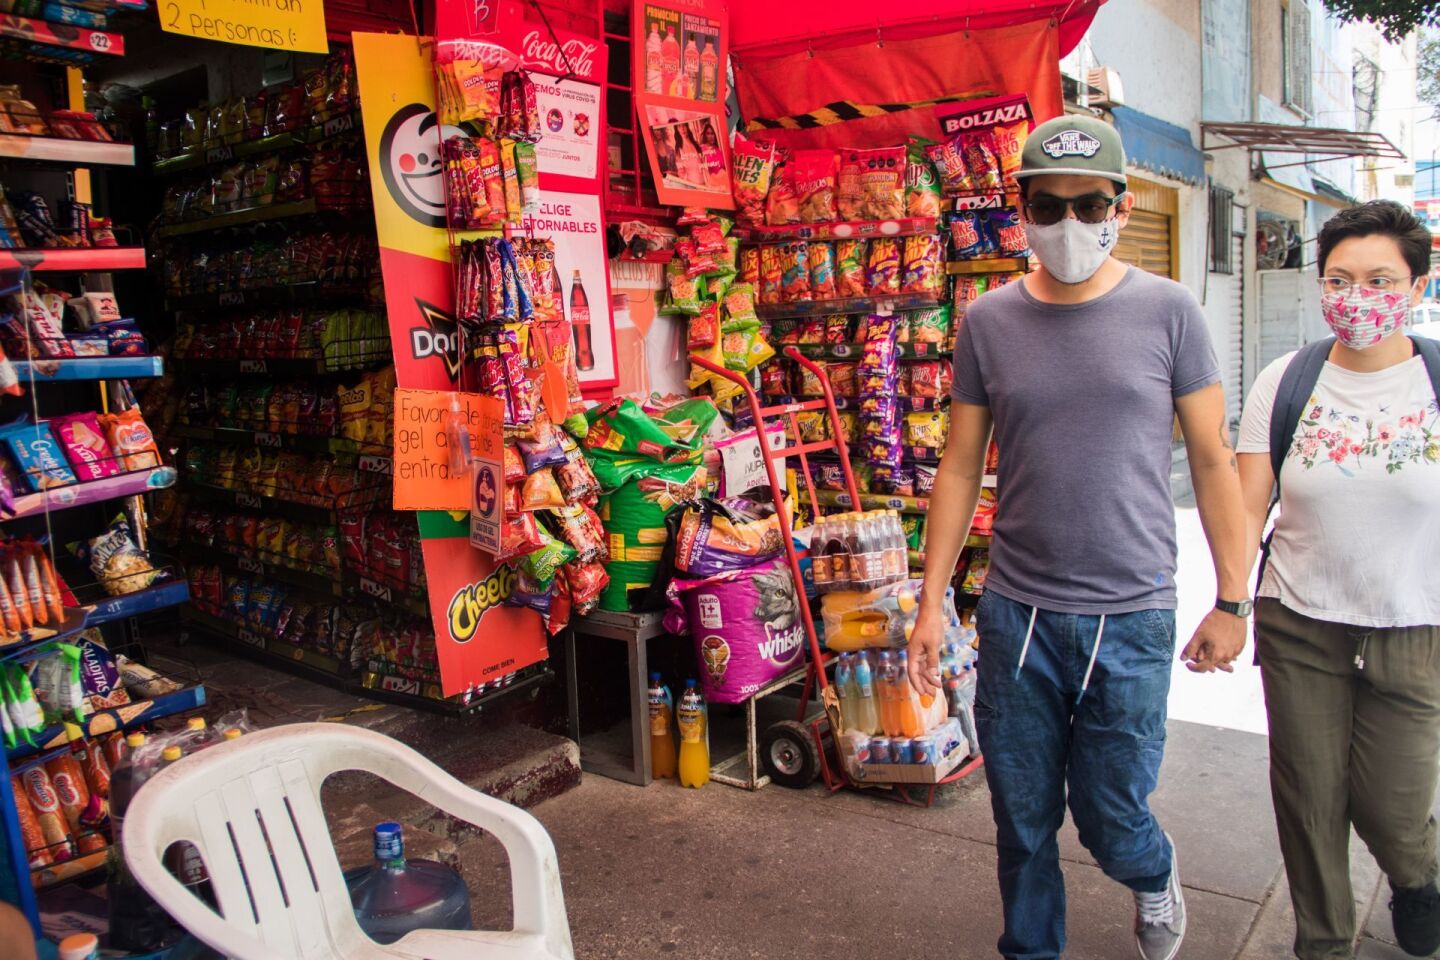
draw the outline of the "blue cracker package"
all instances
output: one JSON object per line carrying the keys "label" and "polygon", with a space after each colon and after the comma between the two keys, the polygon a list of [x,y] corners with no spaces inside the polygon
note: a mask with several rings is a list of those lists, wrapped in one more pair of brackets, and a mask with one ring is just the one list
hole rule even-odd
{"label": "blue cracker package", "polygon": [[1029,257],[1031,253],[1023,219],[1016,208],[1006,208],[1002,209],[982,211],[988,232],[994,243],[997,255],[1001,257]]}
{"label": "blue cracker package", "polygon": [[8,448],[11,457],[18,467],[28,488],[34,493],[75,483],[76,477],[48,423],[37,424],[23,423],[0,428],[0,439]]}
{"label": "blue cracker package", "polygon": [[956,211],[951,214],[949,219],[954,257],[959,260],[971,260],[993,258],[997,252],[989,221],[984,211]]}

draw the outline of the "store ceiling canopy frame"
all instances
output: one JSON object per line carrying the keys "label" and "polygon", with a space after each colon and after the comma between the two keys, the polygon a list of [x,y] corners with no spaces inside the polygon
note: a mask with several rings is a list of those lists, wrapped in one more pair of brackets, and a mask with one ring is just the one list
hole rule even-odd
{"label": "store ceiling canopy frame", "polygon": [[1240,148],[1267,153],[1305,154],[1307,159],[1288,164],[1267,164],[1267,170],[1273,170],[1288,166],[1302,166],[1313,162],[1360,157],[1372,157],[1404,160],[1407,156],[1383,134],[1375,131],[1354,131],[1337,128],[1322,128],[1276,123],[1252,122],[1202,122],[1202,150],[1206,152]]}
{"label": "store ceiling canopy frame", "polygon": [[781,4],[765,0],[732,0],[730,7],[733,39],[731,49],[737,59],[749,61],[800,52],[854,46],[861,43],[917,39],[958,31],[985,31],[1039,21],[1055,21],[1059,29],[1059,56],[1067,55],[1080,41],[1105,0],[907,0],[898,16],[882,16],[896,11],[854,0],[795,0]]}
{"label": "store ceiling canopy frame", "polygon": [[789,148],[835,148],[891,145],[912,136],[939,137],[935,105],[1024,92],[1037,122],[1060,114],[1064,110],[1058,58],[1077,41],[1101,4],[1088,0],[1060,3],[1023,3],[1007,0],[942,5],[929,0],[906,6],[904,19],[878,24],[873,6],[850,3],[764,5],[742,0],[732,7],[735,41],[731,47],[740,112],[751,132]]}

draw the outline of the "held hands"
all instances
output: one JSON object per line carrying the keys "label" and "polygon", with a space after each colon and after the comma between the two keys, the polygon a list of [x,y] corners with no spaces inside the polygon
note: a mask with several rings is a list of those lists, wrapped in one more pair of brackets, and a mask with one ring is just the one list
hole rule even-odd
{"label": "held hands", "polygon": [[1212,610],[1201,622],[1191,640],[1181,653],[1181,657],[1190,671],[1197,673],[1213,673],[1216,669],[1229,673],[1233,672],[1232,663],[1244,650],[1247,619],[1218,610]]}
{"label": "held hands", "polygon": [[940,652],[944,637],[943,616],[922,606],[918,613],[908,644],[908,679],[915,691],[923,697],[941,695]]}

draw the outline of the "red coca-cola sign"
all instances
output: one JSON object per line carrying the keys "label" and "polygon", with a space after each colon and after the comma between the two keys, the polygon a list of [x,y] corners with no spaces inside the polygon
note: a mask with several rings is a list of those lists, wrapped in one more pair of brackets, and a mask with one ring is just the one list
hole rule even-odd
{"label": "red coca-cola sign", "polygon": [[559,76],[572,72],[577,79],[596,80],[598,42],[574,36],[557,43],[547,32],[532,29],[524,37],[520,45],[520,57],[525,68]]}

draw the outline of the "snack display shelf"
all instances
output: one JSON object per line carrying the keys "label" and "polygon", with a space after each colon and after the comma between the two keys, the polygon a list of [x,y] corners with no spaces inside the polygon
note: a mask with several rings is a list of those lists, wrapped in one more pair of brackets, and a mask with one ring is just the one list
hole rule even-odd
{"label": "snack display shelf", "polygon": [[207,701],[206,690],[202,683],[150,699],[97,711],[86,717],[82,724],[64,723],[53,725],[34,738],[33,744],[25,743],[6,750],[7,758],[12,761],[24,759],[41,752],[66,745],[83,737],[101,736],[202,707]]}
{"label": "snack display shelf", "polygon": [[175,578],[132,593],[103,598],[93,603],[87,626],[94,626],[108,622],[145,614],[185,603],[189,600],[188,583],[183,579]]}
{"label": "snack display shelf", "polygon": [[146,254],[143,246],[123,247],[53,248],[0,248],[0,270],[28,269],[34,272],[95,272],[146,268]]}
{"label": "snack display shelf", "polygon": [[348,571],[343,578],[346,591],[375,599],[400,609],[415,616],[429,620],[431,615],[428,602],[424,595],[404,592],[370,578]]}
{"label": "snack display shelf", "polygon": [[[988,548],[991,544],[992,540],[991,536],[971,533],[967,537],[964,548]],[[911,567],[923,567],[926,556],[924,552],[911,549],[907,551],[908,560]]]}
{"label": "snack display shelf", "polygon": [[201,169],[207,166],[317,143],[360,128],[359,112],[347,112],[315,126],[233,143],[217,144],[153,162],[151,169],[156,175],[166,175]]}
{"label": "snack display shelf", "polygon": [[0,134],[0,157],[41,162],[51,162],[85,166],[98,166],[103,165],[133,167],[135,163],[134,145],[128,143],[106,142],[54,137],[32,136],[17,134]]}
{"label": "snack display shelf", "polygon": [[312,503],[256,494],[205,484],[186,482],[185,491],[198,494],[212,501],[246,509],[261,510],[291,519],[329,523],[334,521],[335,510],[333,505],[327,506]]}
{"label": "snack display shelf", "polygon": [[248,225],[263,221],[267,222],[316,214],[319,209],[317,199],[311,198],[303,200],[257,206],[193,220],[163,225],[155,229],[154,237],[165,238],[217,230],[227,227]]}
{"label": "snack display shelf", "polygon": [[944,302],[942,298],[931,294],[899,294],[890,296],[825,300],[799,301],[777,304],[757,304],[755,308],[757,316],[762,319],[800,318],[826,315],[881,314],[938,307]]}
{"label": "snack display shelf", "polygon": [[124,38],[121,34],[80,27],[6,13],[0,16],[0,37],[24,41],[30,44],[56,47],[88,53],[124,56]]}
{"label": "snack display shelf", "polygon": [[[922,515],[928,513],[929,499],[925,498],[880,494],[861,494],[859,508],[865,510],[896,510],[902,513]],[[838,491],[820,490],[815,492],[821,505],[855,509],[848,493]],[[801,495],[803,500],[808,500],[808,494],[802,490]]]}
{"label": "snack display shelf", "polygon": [[41,359],[11,362],[22,385],[33,379],[38,382],[87,381],[154,378],[163,375],[164,359],[159,356],[109,356]]}
{"label": "snack display shelf", "polygon": [[[949,398],[933,398],[900,396],[896,398],[901,410],[912,412],[932,412],[938,410],[947,402]],[[762,399],[767,406],[795,404],[821,399],[817,397],[803,397],[788,395],[766,395]],[[859,409],[860,405],[858,398],[838,396],[834,397],[836,409],[842,411]]]}
{"label": "snack display shelf", "polygon": [[311,678],[332,684],[342,681],[348,665],[335,658],[269,637],[262,631],[238,625],[232,621],[198,609],[192,605],[183,609],[182,620],[212,636],[227,642],[232,648],[267,662],[284,665]]}
{"label": "snack display shelf", "polygon": [[181,556],[195,563],[216,564],[230,573],[266,578],[321,595],[336,597],[342,594],[342,581],[338,571],[328,575],[300,569],[270,561],[260,560],[221,549],[217,544],[209,548],[199,545],[171,544],[172,548]]}
{"label": "snack display shelf", "polygon": [[[857,343],[840,343],[838,344],[795,344],[795,348],[804,356],[814,359],[832,359],[836,360],[857,359],[863,355],[865,345]],[[903,360],[924,360],[945,358],[951,355],[941,343],[921,342],[896,344],[898,357]]]}
{"label": "snack display shelf", "polygon": [[239,443],[252,446],[320,453],[336,452],[332,445],[338,438],[322,435],[307,435],[232,428],[213,427],[178,424],[171,429],[171,436],[200,441],[230,443]]}
{"label": "snack display shelf", "polygon": [[6,519],[18,519],[131,496],[140,495],[173,485],[178,477],[174,468],[164,466],[138,471],[15,497],[15,514]]}
{"label": "snack display shelf", "polygon": [[323,357],[299,358],[274,358],[260,359],[192,357],[172,357],[172,363],[200,371],[209,376],[282,376],[296,377],[336,374],[358,373],[367,367],[332,368]]}
{"label": "snack display shelf", "polygon": [[876,220],[796,224],[734,228],[733,235],[740,239],[758,243],[794,240],[811,240],[917,236],[940,233],[940,225],[936,219],[920,217]]}
{"label": "snack display shelf", "polygon": [[1001,258],[990,259],[947,261],[946,272],[951,275],[966,275],[1021,272],[1027,272],[1029,267],[1029,258]]}
{"label": "snack display shelf", "polygon": [[438,684],[408,678],[398,675],[367,670],[362,673],[357,688],[367,697],[406,706],[417,706],[446,713],[465,714],[480,712],[486,705],[524,689],[537,687],[554,679],[554,673],[548,666],[548,661],[543,661],[523,671],[503,678],[490,688],[469,696],[459,695],[447,698],[442,695]]}
{"label": "snack display shelf", "polygon": [[311,305],[333,306],[338,302],[351,302],[368,298],[368,288],[352,284],[337,284],[307,281],[285,284],[170,296],[163,301],[166,311],[210,311],[229,308]]}
{"label": "snack display shelf", "polygon": [[31,659],[30,654],[38,647],[53,642],[62,642],[79,634],[92,625],[91,618],[93,610],[88,606],[65,609],[65,620],[60,624],[38,626],[23,633],[22,640],[0,647],[0,662],[9,661],[17,662]]}

